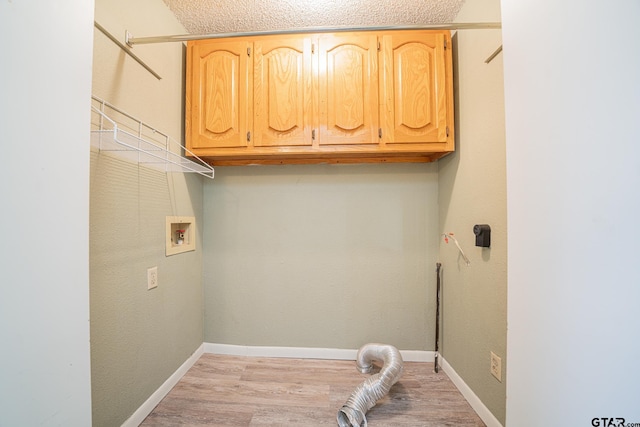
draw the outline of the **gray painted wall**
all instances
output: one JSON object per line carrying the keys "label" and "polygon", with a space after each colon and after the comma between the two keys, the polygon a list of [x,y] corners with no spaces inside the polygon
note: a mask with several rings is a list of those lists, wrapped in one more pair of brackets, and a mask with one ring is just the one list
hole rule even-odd
{"label": "gray painted wall", "polygon": [[[506,178],[502,54],[486,65],[485,60],[502,44],[500,30],[458,31],[454,38],[454,63],[457,125],[456,152],[439,161],[439,220],[441,233],[453,232],[472,263],[468,266],[462,260],[454,243],[440,240],[439,254],[443,267],[442,320],[441,354],[501,423],[505,423],[506,355],[507,228],[506,207]],[[460,22],[500,22],[500,3],[495,0],[477,0],[465,3],[456,20]],[[475,247],[475,236],[472,231],[475,224],[490,224],[492,231],[491,248]],[[490,350],[502,358],[502,383],[490,374]]]}
{"label": "gray painted wall", "polygon": [[380,165],[315,165],[305,166],[217,167],[215,180],[205,183],[204,279],[205,295],[205,341],[224,344],[337,348],[356,349],[369,341],[384,342],[402,349],[425,350],[433,348],[434,291],[435,279],[433,271],[437,254],[437,164],[384,164]]}
{"label": "gray painted wall", "polygon": [[0,266],[2,273],[0,280],[0,426],[67,426],[78,427],[91,425],[89,334],[89,251],[88,243],[89,177],[88,138],[91,73],[93,1],[67,0],[56,2],[0,2],[0,36],[4,42],[0,72],[0,139],[2,146],[0,161],[0,222],[3,226],[3,237],[0,242]]}
{"label": "gray painted wall", "polygon": [[[90,256],[91,286],[91,358],[94,426],[119,426],[203,343],[202,289],[202,179],[199,175],[167,174],[133,164],[108,154],[92,151],[91,156]],[[184,46],[180,43],[136,47],[134,51],[163,77],[159,81],[124,53],[96,29],[94,39],[93,93],[178,140],[182,139],[183,105],[183,72]],[[136,35],[184,33],[183,29],[163,2],[150,0],[137,2],[98,0],[94,19],[118,37],[123,37],[125,28]],[[196,251],[165,257],[165,216],[196,216]],[[158,266],[158,288],[147,291],[147,267]]]}
{"label": "gray painted wall", "polygon": [[[596,425],[592,418],[626,418],[626,426],[640,422],[640,332],[638,314],[640,295],[640,267],[637,244],[640,239],[640,128],[637,123],[640,116],[640,3],[634,0],[607,2],[561,2],[545,0],[502,0],[504,51],[509,234],[508,345],[507,423],[511,426],[563,426]],[[598,425],[610,424],[599,419]]]}

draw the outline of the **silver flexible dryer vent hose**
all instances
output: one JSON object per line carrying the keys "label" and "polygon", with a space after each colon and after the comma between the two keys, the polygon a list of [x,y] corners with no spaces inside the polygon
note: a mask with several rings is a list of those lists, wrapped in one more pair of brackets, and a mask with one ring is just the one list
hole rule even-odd
{"label": "silver flexible dryer vent hose", "polygon": [[386,395],[390,389],[401,377],[403,368],[403,361],[399,351],[394,346],[374,343],[363,345],[358,352],[356,361],[358,370],[363,373],[371,372],[373,360],[378,360],[384,363],[380,372],[368,378],[356,388],[337,415],[337,419],[339,427],[360,427],[364,420],[366,427],[366,420],[365,413],[375,405],[377,401]]}

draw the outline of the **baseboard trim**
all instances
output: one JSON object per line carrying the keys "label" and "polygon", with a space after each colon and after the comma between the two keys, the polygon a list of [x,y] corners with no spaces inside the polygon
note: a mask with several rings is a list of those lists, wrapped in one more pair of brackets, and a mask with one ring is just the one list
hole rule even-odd
{"label": "baseboard trim", "polygon": [[201,345],[163,384],[122,424],[122,427],[138,427],[160,402],[196,362],[204,352],[204,345]]}
{"label": "baseboard trim", "polygon": [[[250,346],[233,345],[229,344],[203,343],[205,353],[241,356],[262,357],[272,357],[314,359],[341,360],[355,360],[358,350],[348,349],[324,348],[290,347]],[[404,361],[413,362],[432,362],[436,353],[432,351],[410,350],[399,350]]]}
{"label": "baseboard trim", "polygon": [[501,423],[498,420],[489,410],[472,390],[457,373],[449,363],[443,358],[441,358],[440,366],[458,389],[463,396],[486,425],[488,427],[503,427]]}

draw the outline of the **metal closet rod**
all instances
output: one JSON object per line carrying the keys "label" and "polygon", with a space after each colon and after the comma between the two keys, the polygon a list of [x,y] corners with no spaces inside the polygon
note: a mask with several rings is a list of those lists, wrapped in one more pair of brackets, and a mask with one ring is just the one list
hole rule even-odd
{"label": "metal closet rod", "polygon": [[247,32],[197,34],[139,37],[131,37],[127,32],[126,44],[132,47],[137,44],[146,44],[172,42],[181,42],[195,40],[223,38],[250,36],[275,35],[308,33],[331,32],[362,31],[409,30],[456,30],[479,29],[501,29],[501,22],[486,22],[484,23],[450,23],[408,26],[355,27],[310,27],[299,29],[279,30]]}

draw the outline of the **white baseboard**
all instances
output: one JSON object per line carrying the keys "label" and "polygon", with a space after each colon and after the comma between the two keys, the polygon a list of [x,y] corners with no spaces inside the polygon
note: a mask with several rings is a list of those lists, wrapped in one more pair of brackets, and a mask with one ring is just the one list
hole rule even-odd
{"label": "white baseboard", "polygon": [[463,380],[445,359],[441,358],[440,366],[465,398],[474,410],[486,425],[488,427],[504,427],[497,419],[482,402],[472,390]]}
{"label": "white baseboard", "polygon": [[[244,346],[227,344],[203,343],[205,353],[258,357],[272,357],[314,359],[341,360],[355,360],[358,350],[348,349],[322,348],[290,347],[250,346]],[[432,351],[408,350],[399,350],[404,361],[413,362],[433,362],[436,353]]]}
{"label": "white baseboard", "polygon": [[201,345],[163,384],[122,424],[122,427],[138,427],[160,402],[178,382],[190,368],[191,368],[204,352],[204,345]]}

